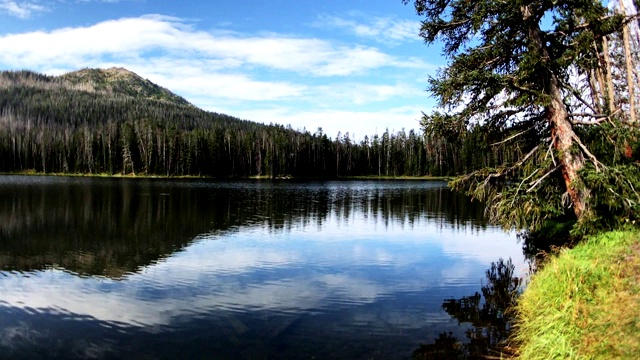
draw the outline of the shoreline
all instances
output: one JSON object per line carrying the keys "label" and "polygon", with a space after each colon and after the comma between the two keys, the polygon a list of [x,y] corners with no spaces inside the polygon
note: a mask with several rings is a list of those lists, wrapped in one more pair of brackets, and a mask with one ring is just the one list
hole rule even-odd
{"label": "shoreline", "polygon": [[52,173],[28,172],[20,172],[0,173],[0,176],[43,176],[66,177],[108,178],[146,179],[196,179],[219,180],[227,180],[231,181],[238,180],[283,180],[306,181],[359,180],[370,180],[381,181],[392,180],[415,181],[440,181],[447,182],[454,178],[451,176],[357,176],[319,177],[304,177],[278,176],[274,177],[262,175],[257,175],[246,177],[231,177],[227,178],[221,177],[214,177],[194,175],[164,175],[130,174],[117,174],[69,173]]}
{"label": "shoreline", "polygon": [[517,301],[515,329],[510,339],[517,351],[516,358],[529,359],[574,358],[635,358],[640,351],[640,278],[640,231],[636,228],[608,232],[589,237],[571,249],[564,249],[544,262],[543,267],[532,276],[528,285]]}

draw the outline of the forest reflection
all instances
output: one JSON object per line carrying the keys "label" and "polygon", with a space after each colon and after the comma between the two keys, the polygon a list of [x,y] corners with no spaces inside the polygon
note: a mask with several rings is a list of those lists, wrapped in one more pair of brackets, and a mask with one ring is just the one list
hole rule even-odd
{"label": "forest reflection", "polygon": [[211,182],[196,180],[65,178],[38,177],[28,178],[8,176],[0,181],[0,260],[0,271],[34,271],[56,266],[84,276],[105,276],[117,279],[167,257],[191,244],[198,236],[219,235],[253,227],[267,228],[271,231],[288,231],[297,227],[323,227],[331,217],[343,222],[352,217],[363,217],[385,227],[394,224],[410,226],[423,218],[442,227],[482,229],[486,225],[482,220],[483,204],[470,203],[467,197],[451,192],[441,183],[386,183],[379,186],[357,181],[302,183],[279,181],[255,181]]}
{"label": "forest reflection", "polygon": [[474,294],[457,299],[446,299],[441,307],[460,324],[469,324],[470,328],[466,330],[466,341],[457,338],[450,332],[440,333],[433,343],[421,345],[413,354],[412,359],[468,359],[507,358],[511,355],[508,347],[505,343],[510,333],[514,315],[511,311],[521,290],[521,279],[513,276],[515,267],[510,258],[507,262],[499,258],[486,272],[486,285],[481,287],[481,291]]}

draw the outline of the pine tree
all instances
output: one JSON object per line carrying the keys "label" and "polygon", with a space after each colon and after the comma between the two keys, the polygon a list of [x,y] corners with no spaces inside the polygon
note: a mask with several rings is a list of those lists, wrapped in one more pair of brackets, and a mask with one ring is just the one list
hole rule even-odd
{"label": "pine tree", "polygon": [[584,90],[588,73],[608,73],[601,62],[602,44],[607,35],[621,32],[624,25],[636,17],[611,13],[600,1],[592,0],[478,0],[414,0],[417,14],[424,17],[420,34],[429,45],[440,41],[449,63],[430,81],[428,90],[437,97],[445,114],[424,115],[423,124],[430,131],[445,119],[450,125],[444,129],[468,128],[479,123],[501,136],[493,145],[521,149],[524,155],[515,160],[472,172],[452,182],[452,186],[488,203],[487,212],[491,220],[508,228],[537,230],[547,219],[562,217],[577,220],[576,232],[584,232],[611,226],[623,220],[634,220],[638,215],[640,197],[636,191],[640,182],[637,163],[619,156],[618,143],[624,142],[637,144],[637,126],[624,125],[612,110],[608,111],[598,110]]}

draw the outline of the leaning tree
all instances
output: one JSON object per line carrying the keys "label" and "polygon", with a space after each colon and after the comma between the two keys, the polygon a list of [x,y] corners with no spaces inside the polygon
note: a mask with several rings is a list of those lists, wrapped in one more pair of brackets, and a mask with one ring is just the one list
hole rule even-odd
{"label": "leaning tree", "polygon": [[[638,218],[640,177],[638,161],[638,126],[635,121],[634,81],[614,80],[613,73],[634,72],[633,68],[616,68],[615,58],[629,56],[623,46],[611,47],[612,40],[638,19],[634,11],[614,11],[595,0],[402,0],[414,3],[417,14],[423,17],[420,35],[429,44],[440,43],[448,63],[430,80],[428,90],[439,100],[440,110],[423,116],[422,123],[427,135],[443,131],[465,134],[463,130],[477,125],[496,136],[492,146],[504,147],[522,156],[495,167],[481,169],[457,178],[451,184],[455,189],[464,190],[476,198],[487,202],[487,212],[491,220],[508,228],[536,230],[548,219],[575,220],[574,232],[581,233],[617,226],[621,221],[633,222]],[[634,48],[636,60],[638,47],[636,43]]]}

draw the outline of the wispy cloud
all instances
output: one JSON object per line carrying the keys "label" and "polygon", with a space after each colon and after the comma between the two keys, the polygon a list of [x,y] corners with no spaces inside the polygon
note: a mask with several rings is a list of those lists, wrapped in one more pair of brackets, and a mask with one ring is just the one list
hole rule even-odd
{"label": "wispy cloud", "polygon": [[174,91],[204,98],[219,99],[225,102],[232,101],[270,101],[302,96],[307,88],[303,85],[294,84],[284,81],[263,81],[255,80],[244,74],[228,74],[205,71],[207,62],[195,61],[196,65],[172,61],[165,61],[161,60],[153,61],[154,67],[143,64],[130,66],[134,71],[147,74],[149,79]]}
{"label": "wispy cloud", "polygon": [[[105,21],[85,26],[69,27],[46,31],[34,31],[0,36],[0,67],[7,69],[30,69],[51,74],[58,74],[86,67],[122,66],[181,95],[202,108],[260,122],[290,124],[296,128],[321,126],[334,136],[337,130],[371,134],[376,128],[381,133],[390,123],[394,129],[418,127],[419,110],[424,108],[424,93],[419,78],[433,71],[435,67],[419,58],[390,54],[366,41],[349,42],[321,39],[316,37],[264,32],[242,33],[225,30],[199,30],[199,22],[161,15],[147,15]],[[407,105],[403,111],[396,110]]]}
{"label": "wispy cloud", "polygon": [[39,13],[47,11],[48,9],[47,7],[36,2],[28,1],[20,1],[4,0],[0,0],[0,13],[5,13],[12,16],[22,19],[26,19],[30,17],[35,13]]}
{"label": "wispy cloud", "polygon": [[422,93],[421,89],[404,83],[390,84],[368,84],[349,82],[344,83],[319,86],[313,89],[313,97],[325,100],[331,100],[331,103],[335,103],[349,105],[362,105],[370,103],[385,101],[397,97],[409,98]]}
{"label": "wispy cloud", "polygon": [[5,64],[37,67],[47,64],[66,64],[71,67],[83,66],[109,56],[122,59],[142,57],[151,53],[156,57],[165,55],[174,58],[204,58],[212,60],[222,60],[233,66],[258,66],[278,70],[292,71],[313,76],[344,76],[386,66],[404,66],[401,62],[375,48],[360,45],[338,46],[328,41],[312,38],[301,38],[279,35],[246,36],[228,33],[218,34],[194,30],[189,24],[179,19],[156,15],[133,18],[126,18],[102,22],[88,27],[66,28],[48,32],[32,32],[0,37],[0,47],[4,49],[0,59]]}
{"label": "wispy cloud", "polygon": [[[419,128],[420,109],[415,106],[408,106],[388,109],[381,111],[322,109],[318,109],[306,111],[298,111],[285,107],[264,108],[249,110],[236,111],[236,115],[242,118],[255,120],[264,123],[279,123],[290,124],[292,128],[301,130],[305,128],[312,133],[316,132],[318,128],[322,128],[324,133],[334,139],[339,131],[343,134],[349,132],[352,139],[359,141],[365,137],[380,134],[387,130],[394,132],[403,129],[407,130]],[[366,124],[368,129],[373,129],[365,134],[361,132],[362,124]]]}
{"label": "wispy cloud", "polygon": [[402,42],[419,40],[418,36],[420,25],[419,21],[407,20],[400,20],[391,18],[377,17],[371,19],[363,20],[326,15],[321,15],[315,25],[325,27],[340,28],[345,29],[356,36],[373,40],[384,43],[397,44]]}
{"label": "wispy cloud", "polygon": [[[134,0],[76,0],[76,2],[83,3],[95,2],[110,3],[117,3],[127,1],[136,1]],[[59,1],[61,0],[57,0]]]}

